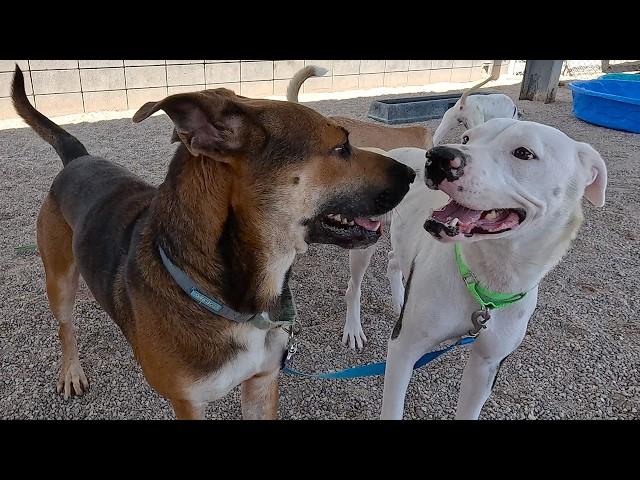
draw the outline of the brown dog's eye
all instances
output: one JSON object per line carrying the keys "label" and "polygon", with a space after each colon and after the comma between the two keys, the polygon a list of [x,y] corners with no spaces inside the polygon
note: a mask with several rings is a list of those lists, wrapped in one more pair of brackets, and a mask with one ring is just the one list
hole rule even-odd
{"label": "brown dog's eye", "polygon": [[526,148],[524,147],[519,147],[513,151],[512,155],[519,159],[526,160],[538,159],[537,158],[537,156],[532,152]]}
{"label": "brown dog's eye", "polygon": [[334,148],[333,152],[337,154],[343,158],[347,158],[351,153],[351,147],[348,141],[343,144]]}
{"label": "brown dog's eye", "polygon": [[469,140],[469,138],[466,134],[465,136],[463,136],[462,140],[462,144],[466,144]]}

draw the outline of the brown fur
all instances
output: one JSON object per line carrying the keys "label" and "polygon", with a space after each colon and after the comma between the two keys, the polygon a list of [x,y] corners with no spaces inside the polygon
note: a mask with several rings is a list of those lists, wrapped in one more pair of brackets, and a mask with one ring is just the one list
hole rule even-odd
{"label": "brown fur", "polygon": [[242,414],[244,419],[250,419],[254,420],[261,419],[276,419],[279,396],[278,382],[277,375],[272,374],[265,374],[257,375],[243,382],[241,386],[241,392]]}
{"label": "brown fur", "polygon": [[79,362],[78,349],[72,322],[72,313],[79,282],[79,274],[71,248],[72,232],[62,217],[60,209],[49,195],[44,202],[37,220],[37,242],[45,270],[46,288],[51,310],[59,323],[59,338],[63,351],[60,374],[57,384],[57,393],[63,393],[66,400],[72,393],[72,387],[76,395],[82,395],[89,385],[86,377]]}
{"label": "brown fur", "polygon": [[354,145],[365,147],[375,147],[387,151],[403,147],[413,147],[428,150],[433,147],[432,138],[432,133],[428,128],[420,126],[398,127],[392,127],[339,116],[329,117],[350,132],[350,139]]}
{"label": "brown fur", "polygon": [[[349,138],[352,144],[361,147],[375,147],[387,151],[397,148],[406,147],[421,148],[427,150],[432,147],[432,133],[428,128],[420,126],[402,127],[392,127],[340,116],[331,116],[330,118],[337,124],[349,131]],[[290,81],[287,92],[287,101],[298,103],[299,90],[306,79],[316,75],[316,66],[307,66],[297,72]]]}

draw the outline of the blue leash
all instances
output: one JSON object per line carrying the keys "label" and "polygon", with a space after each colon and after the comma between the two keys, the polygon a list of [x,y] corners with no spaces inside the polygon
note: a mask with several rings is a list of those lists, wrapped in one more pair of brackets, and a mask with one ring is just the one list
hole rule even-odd
{"label": "blue leash", "polygon": [[[377,376],[383,376],[385,372],[386,361],[358,366],[331,373],[304,373],[286,366],[283,370],[287,374],[319,379],[343,379],[364,377]],[[443,349],[437,351],[429,352],[422,356],[414,365],[413,370],[417,369],[434,360],[443,354],[447,352],[456,346],[468,344],[474,342],[475,338],[471,337],[463,337],[455,343]]]}

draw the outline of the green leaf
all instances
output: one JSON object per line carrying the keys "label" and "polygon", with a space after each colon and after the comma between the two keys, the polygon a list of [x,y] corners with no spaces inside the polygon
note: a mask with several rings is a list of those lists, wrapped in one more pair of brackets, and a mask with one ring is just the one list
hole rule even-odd
{"label": "green leaf", "polygon": [[26,244],[28,245],[24,245],[16,247],[15,250],[17,254],[25,255],[32,254],[37,252],[37,245],[33,244]]}

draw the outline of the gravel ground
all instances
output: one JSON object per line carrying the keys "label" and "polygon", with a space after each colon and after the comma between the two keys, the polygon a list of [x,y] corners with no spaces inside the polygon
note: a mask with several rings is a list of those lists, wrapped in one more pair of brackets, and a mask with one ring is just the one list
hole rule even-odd
{"label": "gravel ground", "polygon": [[[578,238],[563,262],[541,283],[539,304],[523,344],[503,365],[494,392],[482,411],[482,419],[640,419],[640,334],[638,280],[640,276],[638,213],[640,202],[640,135],[608,130],[579,121],[572,115],[570,91],[561,87],[556,103],[548,105],[518,101],[525,118],[557,127],[575,139],[591,143],[604,156],[610,172],[606,206],[600,210],[585,204],[585,222]],[[19,254],[14,247],[35,242],[35,221],[41,202],[61,164],[54,151],[29,129],[0,130],[0,268],[0,419],[172,419],[171,407],[147,385],[122,333],[94,301],[84,284],[79,293],[75,310],[81,361],[92,385],[87,395],[66,402],[54,392],[60,354],[56,322],[49,310],[45,294],[43,269],[38,254]],[[345,308],[343,295],[348,279],[348,253],[332,246],[312,246],[307,254],[298,258],[292,282],[303,328],[295,366],[305,371],[325,371],[383,359],[394,319],[385,272],[388,239],[383,238],[366,275],[362,293],[363,326],[370,341],[363,352],[355,354],[340,344]],[[89,150],[124,165],[157,185],[163,178],[174,147],[169,144],[170,122],[165,115],[152,117],[138,126],[125,119],[69,125],[68,130],[82,140]],[[280,417],[286,419],[377,419],[381,405],[383,382],[381,378],[333,381],[285,377],[281,379]],[[415,373],[408,390],[405,419],[450,419],[454,414],[460,379],[468,352],[461,347]],[[372,97],[308,103],[322,113],[365,118]],[[227,397],[209,406],[208,419],[240,418],[239,389],[234,389]],[[491,88],[517,97],[519,85]],[[435,130],[438,120],[423,123]]]}

